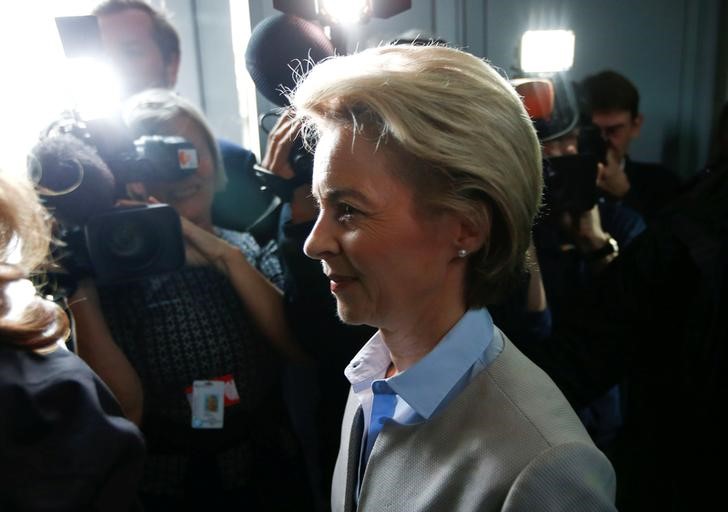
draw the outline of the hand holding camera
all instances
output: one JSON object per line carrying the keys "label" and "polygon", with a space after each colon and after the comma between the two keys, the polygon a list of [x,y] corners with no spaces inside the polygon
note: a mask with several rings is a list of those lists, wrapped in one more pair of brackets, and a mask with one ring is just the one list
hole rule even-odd
{"label": "hand holding camera", "polygon": [[597,186],[602,190],[617,198],[622,198],[630,191],[630,183],[623,166],[622,156],[618,155],[615,149],[610,147],[606,153],[606,161],[598,163],[597,182]]}
{"label": "hand holding camera", "polygon": [[256,166],[256,174],[266,187],[270,188],[283,200],[291,203],[291,219],[294,224],[306,222],[315,219],[318,211],[311,195],[311,178],[313,163],[313,155],[304,147],[300,137],[301,123],[284,113],[278,119],[268,136],[267,148],[261,166]]}

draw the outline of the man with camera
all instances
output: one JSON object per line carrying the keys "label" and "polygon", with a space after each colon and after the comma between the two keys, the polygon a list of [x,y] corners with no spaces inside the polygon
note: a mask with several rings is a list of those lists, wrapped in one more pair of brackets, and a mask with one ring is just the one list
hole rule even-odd
{"label": "man with camera", "polygon": [[[161,88],[172,89],[176,86],[181,59],[180,37],[177,31],[163,11],[157,9],[144,0],[105,0],[92,11],[98,20],[99,30],[104,47],[122,80],[122,90],[127,97],[149,88]],[[227,173],[228,186],[216,194],[213,210],[213,215],[218,223],[232,229],[248,229],[259,220],[252,232],[258,241],[264,244],[275,236],[275,215],[265,221],[261,216],[271,211],[276,202],[270,191],[262,190],[252,170],[257,158],[252,152],[230,141],[218,138],[217,141]]]}
{"label": "man with camera", "polygon": [[[592,154],[579,154],[580,145],[588,146],[585,136],[591,127],[583,126],[544,143],[546,191],[545,197],[546,211],[541,221],[534,227],[534,240],[548,304],[552,314],[554,329],[558,327],[593,285],[594,280],[645,227],[642,217],[628,206],[607,199],[598,195],[595,180],[599,160]],[[615,386],[603,396],[577,411],[598,447],[609,454],[622,422],[619,389]]]}
{"label": "man with camera", "polygon": [[643,215],[648,220],[654,217],[660,209],[677,196],[680,189],[680,180],[663,166],[658,164],[635,162],[628,157],[630,143],[639,136],[644,120],[643,114],[639,112],[639,94],[635,86],[625,77],[613,71],[603,71],[586,78],[582,83],[592,123],[600,129],[603,138],[608,144],[607,159],[599,168],[597,183],[600,189],[616,200],[620,200]]}

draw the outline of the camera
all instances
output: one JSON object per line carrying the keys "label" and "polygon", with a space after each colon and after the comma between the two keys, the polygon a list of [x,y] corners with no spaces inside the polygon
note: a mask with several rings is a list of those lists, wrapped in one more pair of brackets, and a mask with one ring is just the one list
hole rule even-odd
{"label": "camera", "polygon": [[87,123],[79,119],[75,113],[67,113],[62,119],[52,125],[47,134],[33,149],[29,158],[29,173],[36,183],[40,195],[57,221],[61,243],[53,255],[67,273],[58,280],[68,279],[71,287],[80,277],[93,276],[99,284],[111,284],[176,270],[184,264],[185,257],[180,218],[170,205],[115,206],[116,200],[126,198],[126,184],[133,182],[169,181],[183,179],[197,171],[197,155],[194,146],[183,138],[154,135],[132,139],[120,120],[106,119]]}
{"label": "camera", "polygon": [[279,177],[263,167],[256,164],[253,167],[256,176],[261,183],[261,190],[268,190],[284,202],[291,202],[293,191],[301,185],[310,184],[312,179],[313,165],[313,154],[308,150],[299,136],[295,141],[288,158],[289,163],[294,173],[294,177],[288,179]]}
{"label": "camera", "polygon": [[598,161],[594,155],[584,154],[575,154],[548,158],[544,159],[544,202],[552,214],[566,212],[577,215],[593,208],[597,200],[597,191],[596,182]]}
{"label": "camera", "polygon": [[551,213],[557,213],[566,212],[577,215],[589,210],[596,204],[599,194],[596,183],[599,163],[606,163],[607,146],[598,128],[590,123],[580,126],[577,141],[578,154],[544,158],[544,201]]}
{"label": "camera", "polygon": [[575,92],[575,85],[567,80],[565,75],[557,74],[549,78],[538,77],[514,79],[511,83],[522,98],[524,105],[532,120],[540,142],[547,144],[568,137],[573,137],[578,154],[548,157],[543,160],[544,192],[544,202],[552,215],[566,212],[577,215],[589,210],[597,203],[598,191],[596,184],[599,163],[606,163],[607,146],[599,128],[582,118],[580,105]]}

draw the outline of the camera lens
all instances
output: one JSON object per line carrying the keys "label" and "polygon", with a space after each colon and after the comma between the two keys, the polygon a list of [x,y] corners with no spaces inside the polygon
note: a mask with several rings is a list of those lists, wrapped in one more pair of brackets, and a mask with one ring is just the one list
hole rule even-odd
{"label": "camera lens", "polygon": [[159,250],[159,244],[158,239],[149,227],[135,219],[128,219],[113,225],[107,238],[107,250],[109,255],[127,268],[139,268],[147,266],[153,262]]}

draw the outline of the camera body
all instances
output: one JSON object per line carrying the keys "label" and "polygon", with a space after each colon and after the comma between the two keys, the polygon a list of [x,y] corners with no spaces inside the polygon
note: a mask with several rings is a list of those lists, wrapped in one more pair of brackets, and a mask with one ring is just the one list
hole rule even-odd
{"label": "camera body", "polygon": [[254,165],[255,174],[261,183],[261,190],[268,190],[284,202],[291,202],[293,191],[301,185],[310,184],[312,179],[313,165],[313,155],[306,147],[299,136],[295,141],[288,158],[289,163],[294,172],[294,177],[289,179],[279,177],[266,169],[258,165]]}
{"label": "camera body", "polygon": [[168,205],[141,205],[137,207],[114,209],[92,217],[84,228],[86,247],[97,280],[103,283],[111,283],[176,270],[184,264],[185,257],[180,218],[174,209]]}
{"label": "camera body", "polygon": [[133,139],[120,121],[107,120],[85,123],[73,115],[61,120],[52,127],[49,135],[36,145],[29,159],[31,175],[35,178],[41,196],[58,222],[61,244],[56,250],[55,258],[68,273],[59,280],[70,279],[70,286],[81,277],[93,276],[99,284],[111,284],[176,270],[184,264],[185,256],[180,217],[170,205],[115,206],[116,200],[126,198],[126,185],[131,182],[175,181],[195,173],[197,169],[197,155],[194,146],[183,138],[154,135]]}
{"label": "camera body", "polygon": [[576,215],[580,214],[593,208],[599,198],[599,193],[596,183],[599,163],[606,163],[607,146],[598,128],[589,123],[579,128],[579,133],[577,141],[578,154],[544,158],[544,201],[552,214],[566,212]]}
{"label": "camera body", "polygon": [[578,215],[589,210],[596,204],[597,198],[596,180],[597,176],[597,158],[593,155],[568,155],[544,159],[544,202],[551,214],[557,214],[565,212]]}

